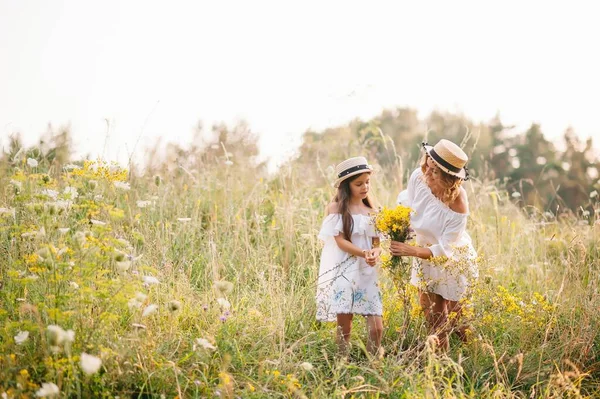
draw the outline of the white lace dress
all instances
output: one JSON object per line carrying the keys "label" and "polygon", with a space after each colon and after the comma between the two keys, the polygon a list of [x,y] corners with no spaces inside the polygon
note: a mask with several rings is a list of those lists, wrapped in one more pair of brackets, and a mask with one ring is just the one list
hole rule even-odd
{"label": "white lace dress", "polygon": [[472,244],[472,240],[466,230],[468,215],[455,212],[433,195],[429,187],[424,180],[421,169],[417,169],[411,175],[407,189],[398,195],[398,203],[410,207],[414,210],[411,220],[411,227],[415,231],[417,244],[430,249],[434,257],[429,260],[416,259],[413,263],[411,274],[411,283],[424,291],[438,294],[447,300],[458,301],[469,294],[469,289],[478,277],[477,254]]}
{"label": "white lace dress", "polygon": [[[372,267],[367,265],[364,258],[354,257],[339,248],[334,237],[343,232],[343,224],[341,214],[335,213],[327,216],[324,220],[318,236],[324,243],[321,258],[316,298],[317,306],[316,319],[322,321],[335,321],[338,314],[382,315],[382,302],[380,290],[378,284],[378,266]],[[352,243],[362,249],[372,249],[372,238],[379,237],[368,215],[353,215],[354,224],[351,237]]]}

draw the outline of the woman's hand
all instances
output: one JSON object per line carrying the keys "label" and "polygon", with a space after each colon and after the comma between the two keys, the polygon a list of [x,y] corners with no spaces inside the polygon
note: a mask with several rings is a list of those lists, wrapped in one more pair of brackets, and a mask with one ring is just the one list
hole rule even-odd
{"label": "woman's hand", "polygon": [[391,241],[390,246],[390,251],[392,255],[397,256],[418,256],[417,247],[412,246],[408,244],[396,241]]}

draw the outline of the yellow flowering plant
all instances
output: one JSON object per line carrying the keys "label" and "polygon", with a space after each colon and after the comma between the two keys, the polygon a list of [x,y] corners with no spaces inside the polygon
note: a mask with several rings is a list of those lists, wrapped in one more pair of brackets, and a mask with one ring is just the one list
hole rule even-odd
{"label": "yellow flowering plant", "polygon": [[[405,242],[408,240],[410,233],[410,216],[412,212],[411,208],[403,205],[399,205],[394,208],[383,207],[374,217],[374,223],[377,230],[387,238],[394,241]],[[382,267],[391,273],[396,284],[400,287],[403,282],[407,280],[408,276],[408,268],[404,264],[401,257],[397,256],[391,256],[389,257],[383,257]]]}

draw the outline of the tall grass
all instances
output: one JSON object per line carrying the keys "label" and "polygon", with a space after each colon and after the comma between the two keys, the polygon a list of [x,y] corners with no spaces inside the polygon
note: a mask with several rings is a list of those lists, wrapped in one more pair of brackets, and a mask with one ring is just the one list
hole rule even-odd
{"label": "tall grass", "polygon": [[[405,312],[390,280],[382,273],[386,359],[373,363],[365,354],[365,324],[356,318],[349,361],[337,360],[333,324],[320,324],[314,321],[314,296],[321,245],[316,238],[327,202],[333,194],[326,166],[309,169],[290,162],[274,176],[264,175],[247,165],[205,161],[186,168],[167,165],[158,170],[159,176],[126,174],[117,167],[99,162],[78,163],[77,170],[43,162],[32,168],[23,160],[1,179],[0,259],[2,287],[0,291],[0,392],[14,398],[34,395],[43,383],[55,383],[61,396],[86,397],[292,397],[495,398],[590,397],[600,394],[598,379],[600,355],[598,224],[583,217],[553,215],[521,210],[500,187],[478,181],[467,185],[471,210],[469,231],[481,256],[480,277],[471,308],[472,340],[466,346],[453,339],[448,355],[439,355],[430,339],[415,294]],[[396,168],[377,172],[374,192],[382,205],[392,205],[401,179]],[[102,359],[99,371],[86,375],[80,363],[82,352]],[[74,341],[58,343],[48,324],[75,331]],[[28,330],[30,336],[18,345],[15,335]],[[75,198],[65,187],[75,187],[79,195]],[[120,184],[127,179],[131,184],[130,190]]]}

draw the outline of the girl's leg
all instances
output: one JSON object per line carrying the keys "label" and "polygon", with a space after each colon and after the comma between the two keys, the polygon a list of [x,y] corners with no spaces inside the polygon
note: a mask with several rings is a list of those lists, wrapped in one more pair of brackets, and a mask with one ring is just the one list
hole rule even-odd
{"label": "girl's leg", "polygon": [[366,320],[367,322],[368,338],[367,345],[367,349],[370,354],[374,356],[379,356],[380,352],[383,329],[382,316],[367,316]]}
{"label": "girl's leg", "polygon": [[429,325],[430,333],[435,335],[438,337],[440,348],[445,351],[448,349],[447,315],[447,302],[449,302],[439,295],[434,293],[420,292],[420,303],[424,311],[425,317]]}
{"label": "girl's leg", "polygon": [[467,334],[466,332],[469,328],[469,326],[461,323],[460,320],[462,316],[463,306],[460,301],[448,301],[448,312],[450,320],[450,330],[458,335],[458,336],[463,343],[467,343]]}
{"label": "girl's leg", "polygon": [[352,324],[353,314],[337,314],[337,329],[336,340],[338,347],[339,351],[342,355],[346,355],[348,351]]}

